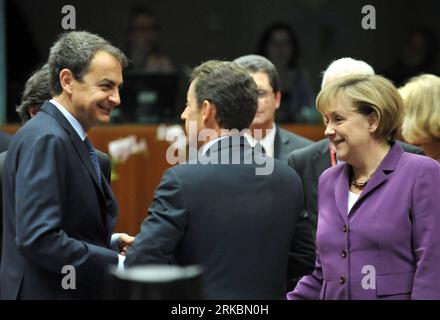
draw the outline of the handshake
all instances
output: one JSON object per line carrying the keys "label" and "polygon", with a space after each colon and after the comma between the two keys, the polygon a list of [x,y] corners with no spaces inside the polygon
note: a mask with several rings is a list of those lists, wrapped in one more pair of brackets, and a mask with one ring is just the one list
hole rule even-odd
{"label": "handshake", "polygon": [[131,236],[126,233],[116,233],[112,235],[112,239],[113,241],[117,241],[117,247],[116,246],[116,244],[114,245],[117,249],[118,253],[124,256],[125,256],[128,249],[133,243],[135,239],[135,237]]}

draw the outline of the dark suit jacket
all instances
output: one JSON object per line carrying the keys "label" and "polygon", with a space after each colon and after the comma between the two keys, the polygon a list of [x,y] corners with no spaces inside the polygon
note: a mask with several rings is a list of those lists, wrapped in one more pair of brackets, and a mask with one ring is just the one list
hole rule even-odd
{"label": "dark suit jacket", "polygon": [[284,163],[287,164],[289,158],[289,154],[294,150],[302,148],[312,144],[313,142],[303,137],[283,129],[277,126],[274,142],[274,158],[279,160]]}
{"label": "dark suit jacket", "polygon": [[[257,164],[245,164],[244,159],[250,159],[255,150],[242,137],[228,146],[223,143],[216,143],[209,150],[210,156],[217,157],[223,152],[240,152],[240,164],[182,164],[167,170],[164,174],[162,180],[155,193],[152,205],[133,246],[129,248],[125,262],[126,266],[145,264],[156,264],[201,265],[203,270],[205,297],[209,299],[284,299],[286,290],[286,272],[290,247],[297,245],[295,235],[298,221],[303,211],[303,199],[300,179],[295,172],[277,160],[270,158],[274,163],[273,173],[269,175],[256,175]],[[307,273],[313,271],[313,258],[305,268]],[[307,241],[312,242],[310,233]]]}
{"label": "dark suit jacket", "polygon": [[4,132],[0,131],[0,153],[6,151],[8,148],[10,142],[12,138],[12,136]]}
{"label": "dark suit jacket", "polygon": [[[316,232],[317,221],[318,217],[317,199],[318,189],[318,179],[322,172],[331,166],[331,162],[329,148],[329,139],[323,139],[305,148],[293,151],[289,156],[288,164],[296,171],[302,180],[304,191],[306,209],[310,217],[314,233]],[[416,147],[399,141],[404,150],[407,152],[419,154],[424,154],[422,149]]]}
{"label": "dark suit jacket", "polygon": [[[2,244],[3,230],[3,207],[2,186],[4,166],[5,158],[6,160],[7,151],[5,151],[0,153],[0,207],[1,211],[0,220],[0,263],[1,261]],[[111,180],[111,164],[108,155],[98,150],[96,150],[97,155],[99,164],[103,175],[106,179],[110,186]]]}
{"label": "dark suit jacket", "polygon": [[[109,265],[115,266],[118,261],[117,253],[109,249],[111,233],[116,219],[117,207],[110,187],[105,178],[99,181],[86,146],[62,114],[50,102],[46,102],[39,113],[16,133],[11,143],[5,163],[3,181],[4,230],[3,257],[0,272],[0,298],[9,299],[23,298],[28,299],[85,298],[95,297]],[[74,266],[76,273],[76,290],[63,290],[61,281],[65,275],[62,270],[65,265]]]}

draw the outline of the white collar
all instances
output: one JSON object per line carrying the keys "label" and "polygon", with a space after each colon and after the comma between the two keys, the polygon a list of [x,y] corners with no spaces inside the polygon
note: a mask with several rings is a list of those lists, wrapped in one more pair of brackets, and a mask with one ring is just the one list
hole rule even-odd
{"label": "white collar", "polygon": [[203,146],[201,152],[204,156],[206,153],[209,149],[212,146],[217,142],[223,139],[230,137],[232,135],[223,135],[225,136],[221,136],[215,139],[210,141]]}
{"label": "white collar", "polygon": [[77,133],[81,139],[83,141],[84,141],[87,135],[84,129],[77,119],[63,106],[59,103],[53,99],[52,98],[49,102],[56,106],[59,111],[61,112],[71,125]]}
{"label": "white collar", "polygon": [[250,145],[253,147],[258,143],[260,143],[264,148],[266,152],[266,154],[272,157],[274,156],[274,146],[276,131],[276,125],[277,124],[273,123],[272,128],[267,130],[267,134],[261,140],[255,139],[252,135],[247,132],[246,131],[245,135]]}

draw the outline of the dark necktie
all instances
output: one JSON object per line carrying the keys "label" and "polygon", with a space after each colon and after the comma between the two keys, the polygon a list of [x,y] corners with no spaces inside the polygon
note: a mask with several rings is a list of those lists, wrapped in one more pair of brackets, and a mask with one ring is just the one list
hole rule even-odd
{"label": "dark necktie", "polygon": [[100,168],[96,152],[93,146],[90,142],[86,136],[84,142],[89,152],[91,159],[96,171],[98,179],[98,181],[101,181]]}

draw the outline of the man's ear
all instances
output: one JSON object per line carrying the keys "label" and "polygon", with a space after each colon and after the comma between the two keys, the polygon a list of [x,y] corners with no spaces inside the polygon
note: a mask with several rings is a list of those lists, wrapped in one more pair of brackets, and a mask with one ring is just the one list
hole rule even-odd
{"label": "man's ear", "polygon": [[201,107],[202,117],[203,122],[206,127],[209,128],[214,128],[217,126],[216,117],[216,109],[215,105],[207,100],[204,100]]}
{"label": "man's ear", "polygon": [[59,78],[60,84],[63,90],[70,94],[72,93],[72,82],[75,80],[73,74],[70,70],[65,68],[66,69],[62,69],[59,74]]}
{"label": "man's ear", "polygon": [[274,92],[275,98],[275,103],[276,101],[275,108],[277,109],[279,108],[281,101],[281,95],[282,97],[281,91],[276,91],[278,92]]}
{"label": "man's ear", "polygon": [[378,127],[380,122],[380,118],[379,114],[375,111],[372,111],[367,117],[367,119],[369,123],[369,132],[371,133],[375,133]]}
{"label": "man's ear", "polygon": [[28,110],[30,117],[32,118],[37,114],[40,109],[41,108],[32,105],[32,106],[29,107]]}

